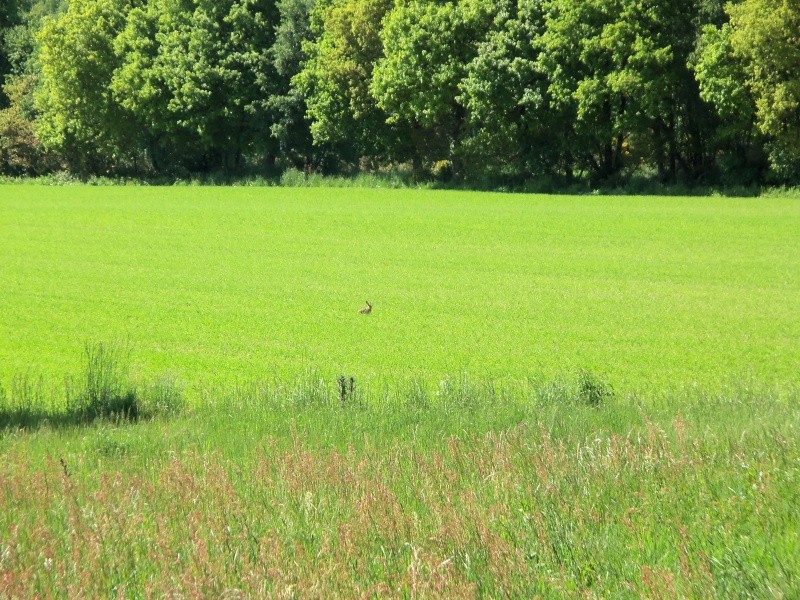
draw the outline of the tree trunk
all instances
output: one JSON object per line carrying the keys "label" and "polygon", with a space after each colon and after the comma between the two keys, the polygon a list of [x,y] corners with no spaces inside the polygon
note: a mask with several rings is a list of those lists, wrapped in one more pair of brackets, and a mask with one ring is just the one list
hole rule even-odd
{"label": "tree trunk", "polygon": [[418,123],[413,123],[410,134],[412,142],[412,175],[415,182],[420,181],[424,178],[423,148],[424,138],[422,129]]}

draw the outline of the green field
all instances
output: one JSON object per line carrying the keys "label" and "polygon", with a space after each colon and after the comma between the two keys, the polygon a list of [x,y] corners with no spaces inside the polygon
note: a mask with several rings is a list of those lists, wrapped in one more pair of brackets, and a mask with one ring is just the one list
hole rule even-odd
{"label": "green field", "polygon": [[[788,199],[550,197],[404,190],[197,188],[114,188],[10,186],[0,190],[0,598],[350,598],[354,597],[795,598],[800,594],[800,201]],[[354,392],[341,395],[336,378],[355,376]],[[141,413],[112,409],[128,398]],[[374,303],[372,315],[357,314],[366,298]]]}
{"label": "green field", "polygon": [[[589,368],[621,390],[652,390],[697,383],[709,390],[734,380],[749,379],[767,385],[797,383],[800,355],[800,203],[795,199],[556,197],[403,190],[192,188],[61,188],[0,186],[0,381],[22,371],[58,379],[78,369],[84,342],[127,342],[132,347],[134,367],[148,375],[170,371],[188,384],[293,377],[312,367],[328,378],[343,373],[365,380],[419,377],[428,380],[465,373],[478,378],[554,377]],[[356,314],[367,298],[376,309],[368,318]]]}

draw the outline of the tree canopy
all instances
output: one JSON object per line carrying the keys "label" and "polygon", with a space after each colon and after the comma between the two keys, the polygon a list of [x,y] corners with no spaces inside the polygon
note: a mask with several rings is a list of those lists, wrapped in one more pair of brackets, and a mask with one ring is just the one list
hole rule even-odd
{"label": "tree canopy", "polygon": [[39,173],[63,168],[80,174],[268,173],[291,167],[326,172],[409,168],[417,178],[446,176],[474,182],[537,179],[622,184],[635,173],[663,181],[747,183],[798,183],[800,172],[800,3],[786,0],[658,0],[318,0],[6,0],[0,8],[0,173]]}

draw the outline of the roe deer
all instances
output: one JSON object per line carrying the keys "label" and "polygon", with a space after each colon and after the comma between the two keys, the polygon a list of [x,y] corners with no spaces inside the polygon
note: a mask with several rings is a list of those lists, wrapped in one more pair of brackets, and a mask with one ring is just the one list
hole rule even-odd
{"label": "roe deer", "polygon": [[369,301],[366,301],[366,306],[365,306],[358,310],[359,314],[370,314],[372,310],[372,306]]}

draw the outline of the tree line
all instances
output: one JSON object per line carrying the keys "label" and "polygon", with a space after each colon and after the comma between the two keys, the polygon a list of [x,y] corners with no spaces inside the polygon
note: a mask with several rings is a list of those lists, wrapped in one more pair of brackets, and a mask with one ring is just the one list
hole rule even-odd
{"label": "tree line", "polygon": [[798,183],[800,177],[800,5],[794,0],[185,0],[4,0],[0,13],[0,172],[15,175],[65,170],[81,175],[148,175],[194,173],[275,173],[287,168],[338,174],[407,167],[416,176],[467,181],[586,180],[594,184],[620,183],[636,172],[665,182]]}

